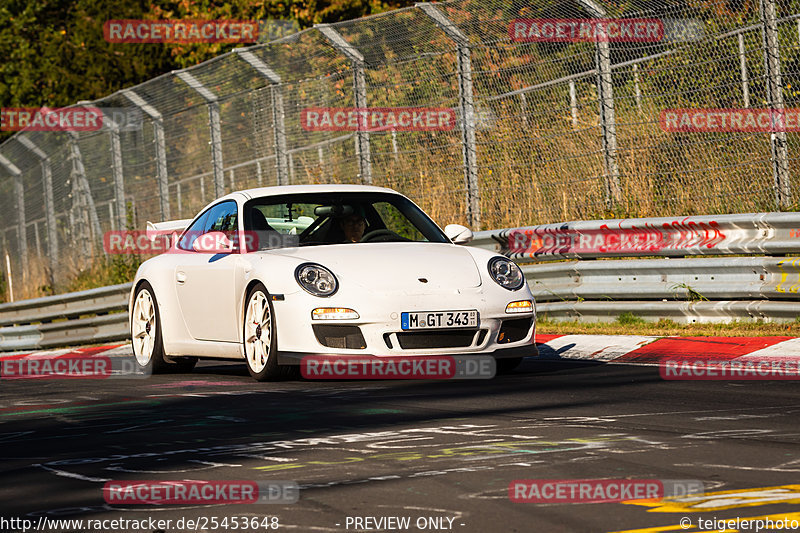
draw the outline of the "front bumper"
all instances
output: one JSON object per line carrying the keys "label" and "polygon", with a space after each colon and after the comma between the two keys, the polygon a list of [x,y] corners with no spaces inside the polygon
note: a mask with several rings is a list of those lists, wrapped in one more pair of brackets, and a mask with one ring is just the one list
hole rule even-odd
{"label": "front bumper", "polygon": [[[383,357],[400,356],[455,355],[490,355],[500,358],[536,355],[534,340],[536,325],[536,313],[505,314],[506,305],[512,300],[533,299],[527,288],[513,292],[492,290],[487,295],[481,286],[474,289],[421,294],[372,295],[366,302],[345,294],[337,294],[330,298],[323,299],[302,293],[287,294],[285,301],[274,302],[279,358],[281,364],[297,364],[302,357],[309,354],[350,356],[357,355]],[[477,309],[479,316],[479,325],[475,328],[403,331],[400,324],[401,312],[421,312]],[[339,307],[355,309],[360,315],[358,319],[340,320],[311,320],[311,311],[318,307]],[[375,302],[388,302],[377,306]]]}

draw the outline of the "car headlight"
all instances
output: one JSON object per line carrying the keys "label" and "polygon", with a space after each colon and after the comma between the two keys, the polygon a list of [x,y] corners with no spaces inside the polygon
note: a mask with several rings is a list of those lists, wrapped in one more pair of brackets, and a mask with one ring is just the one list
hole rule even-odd
{"label": "car headlight", "polygon": [[520,268],[512,261],[504,257],[493,257],[488,264],[488,269],[491,276],[494,281],[504,288],[510,290],[517,290],[524,286],[525,280],[524,276]]}
{"label": "car headlight", "polygon": [[314,296],[323,297],[327,297],[332,295],[338,290],[338,282],[334,274],[321,265],[313,263],[305,263],[298,266],[295,271],[295,278],[299,285],[306,291]]}

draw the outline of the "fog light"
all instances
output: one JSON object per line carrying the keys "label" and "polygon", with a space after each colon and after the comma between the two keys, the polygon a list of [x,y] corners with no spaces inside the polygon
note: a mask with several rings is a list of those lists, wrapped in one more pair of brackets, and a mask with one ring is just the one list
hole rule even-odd
{"label": "fog light", "polygon": [[347,308],[317,308],[312,311],[312,320],[335,320],[358,319],[359,315],[355,310]]}
{"label": "fog light", "polygon": [[521,301],[515,301],[508,304],[506,308],[505,312],[510,314],[525,313],[529,313],[533,311],[533,305],[531,300],[523,300]]}

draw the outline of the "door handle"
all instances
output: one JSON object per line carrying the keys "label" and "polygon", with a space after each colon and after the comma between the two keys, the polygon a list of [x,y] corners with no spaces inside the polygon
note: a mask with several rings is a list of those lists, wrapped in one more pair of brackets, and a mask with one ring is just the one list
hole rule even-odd
{"label": "door handle", "polygon": [[186,276],[185,272],[179,270],[176,274],[176,279],[177,283],[182,284],[186,281]]}

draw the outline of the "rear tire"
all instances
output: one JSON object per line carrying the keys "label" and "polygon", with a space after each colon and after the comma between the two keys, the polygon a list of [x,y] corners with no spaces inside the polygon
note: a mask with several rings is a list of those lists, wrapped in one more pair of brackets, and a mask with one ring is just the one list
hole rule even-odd
{"label": "rear tire", "polygon": [[135,360],[139,369],[147,373],[161,373],[170,370],[173,366],[164,359],[163,341],[158,306],[154,292],[150,284],[145,281],[138,288],[134,297],[133,308],[131,312],[131,332],[132,348]]}
{"label": "rear tire", "polygon": [[250,375],[257,381],[265,381],[279,379],[282,375],[281,367],[277,363],[277,347],[274,320],[274,313],[269,294],[263,284],[257,283],[249,292],[247,296],[243,324],[243,338],[245,358]]}

